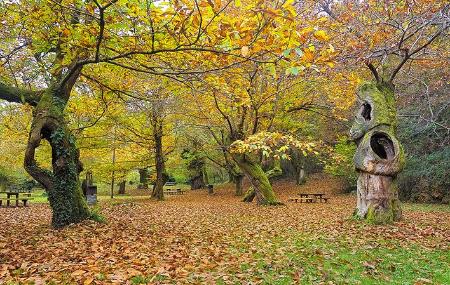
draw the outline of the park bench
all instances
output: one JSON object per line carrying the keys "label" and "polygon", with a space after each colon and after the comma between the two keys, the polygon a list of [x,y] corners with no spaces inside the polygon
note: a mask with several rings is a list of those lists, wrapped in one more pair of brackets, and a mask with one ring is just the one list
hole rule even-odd
{"label": "park bench", "polygon": [[164,186],[170,186],[168,187],[172,186],[175,186],[176,184],[176,182],[172,181],[168,181],[170,182],[166,182]]}

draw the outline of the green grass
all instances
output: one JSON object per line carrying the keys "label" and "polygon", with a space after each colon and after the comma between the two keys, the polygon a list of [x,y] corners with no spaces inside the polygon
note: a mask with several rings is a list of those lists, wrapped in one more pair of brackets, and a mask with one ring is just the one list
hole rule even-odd
{"label": "green grass", "polygon": [[443,204],[431,204],[413,203],[403,203],[402,206],[404,210],[413,211],[431,212],[436,211],[450,212],[450,206],[448,203],[447,205]]}
{"label": "green grass", "polygon": [[[414,246],[407,248],[400,247],[389,241],[377,241],[383,246],[373,246],[369,243],[364,247],[349,247],[345,241],[330,241],[323,237],[315,238],[301,236],[289,241],[275,239],[271,241],[273,248],[289,248],[285,255],[270,256],[273,253],[254,253],[251,265],[244,263],[240,265],[239,272],[249,271],[251,275],[256,276],[262,280],[262,284],[293,284],[297,282],[301,284],[412,284],[421,278],[430,280],[435,284],[450,284],[450,252],[442,250],[431,250]],[[241,284],[237,279],[235,284]],[[221,280],[216,284],[221,284]]]}

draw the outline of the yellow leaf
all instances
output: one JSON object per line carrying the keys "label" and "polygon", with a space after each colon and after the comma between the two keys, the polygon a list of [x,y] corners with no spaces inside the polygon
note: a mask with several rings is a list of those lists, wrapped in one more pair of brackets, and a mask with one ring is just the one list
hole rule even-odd
{"label": "yellow leaf", "polygon": [[242,5],[241,0],[236,0],[234,1],[235,7],[241,7]]}
{"label": "yellow leaf", "polygon": [[314,33],[314,37],[320,41],[327,41],[329,40],[329,36],[327,34],[324,30],[319,30]]}
{"label": "yellow leaf", "polygon": [[93,282],[93,278],[89,277],[88,278],[84,280],[83,285],[88,285],[92,283]]}
{"label": "yellow leaf", "polygon": [[243,46],[241,49],[241,53],[243,57],[247,57],[249,54],[249,47],[247,46]]}

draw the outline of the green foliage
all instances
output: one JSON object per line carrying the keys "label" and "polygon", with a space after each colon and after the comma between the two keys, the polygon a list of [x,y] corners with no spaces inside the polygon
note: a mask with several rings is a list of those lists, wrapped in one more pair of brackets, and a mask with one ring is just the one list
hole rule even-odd
{"label": "green foliage", "polygon": [[446,193],[445,189],[450,189],[450,180],[448,179],[450,176],[450,146],[447,146],[442,149],[434,151],[429,154],[421,155],[409,155],[406,160],[406,165],[404,170],[399,176],[398,182],[400,187],[402,197],[406,199],[410,199],[414,201],[426,201],[431,202],[442,201],[449,203],[450,199],[448,192]]}
{"label": "green foliage", "polygon": [[450,194],[447,189],[450,189],[450,163],[450,147],[446,142],[446,137],[445,133],[441,134],[430,125],[424,127],[418,126],[411,120],[401,121],[399,132],[400,138],[404,146],[406,155],[406,164],[403,172],[399,174],[398,178],[399,192],[400,196],[403,200],[407,200],[423,202],[439,202],[450,203]]}
{"label": "green foliage", "polygon": [[356,189],[357,173],[354,169],[353,161],[353,157],[355,153],[356,147],[355,143],[348,141],[347,137],[341,137],[333,148],[333,152],[331,158],[326,161],[325,172],[326,172],[335,176],[344,178],[346,181],[348,186],[347,191],[350,191]]}
{"label": "green foliage", "polygon": [[101,214],[101,210],[100,207],[97,206],[90,209],[90,219],[99,223],[107,224],[107,219]]}

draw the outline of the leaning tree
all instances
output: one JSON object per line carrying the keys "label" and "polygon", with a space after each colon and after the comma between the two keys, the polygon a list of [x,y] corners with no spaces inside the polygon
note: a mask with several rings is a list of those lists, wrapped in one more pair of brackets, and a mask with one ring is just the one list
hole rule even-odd
{"label": "leaning tree", "polygon": [[357,92],[357,106],[355,119],[349,135],[358,144],[354,160],[355,167],[359,174],[357,185],[357,203],[356,216],[373,223],[388,223],[400,220],[402,215],[395,178],[402,169],[404,162],[404,156],[402,147],[396,136],[397,122],[395,87],[395,80],[404,75],[403,70],[414,64],[419,65],[423,62],[441,56],[433,46],[436,42],[446,39],[450,24],[449,5],[443,1],[340,1],[326,0],[319,3],[320,8],[330,17],[333,31],[340,34],[343,41],[335,43],[341,52],[340,63],[347,68],[354,64],[354,59],[364,62],[373,77],[372,81],[361,84]]}
{"label": "leaning tree", "polygon": [[[102,1],[63,0],[59,1],[9,1],[0,3],[0,20],[2,24],[0,50],[0,99],[33,106],[33,117],[24,162],[25,170],[46,188],[53,213],[52,223],[54,227],[60,227],[86,219],[91,215],[82,197],[78,176],[82,168],[75,139],[66,125],[65,108],[80,76],[96,74],[102,75],[102,70],[113,65],[120,68],[148,74],[174,77],[180,74],[206,72],[208,68],[228,68],[222,64],[227,56],[234,59],[227,63],[233,66],[238,62],[254,60],[250,53],[241,54],[241,47],[251,45],[263,53],[266,44],[263,37],[272,31],[270,23],[274,21],[274,17],[264,22],[258,21],[271,11],[243,7],[231,1],[217,2],[206,4],[195,1],[168,1],[157,5],[152,1]],[[52,169],[45,169],[38,164],[35,158],[36,149],[40,146],[42,140],[48,141],[52,149]],[[240,36],[232,39],[228,35],[235,31],[241,32]],[[247,19],[246,24],[235,20],[240,17]],[[264,0],[252,5],[267,5]],[[205,67],[204,62],[216,62]]]}

